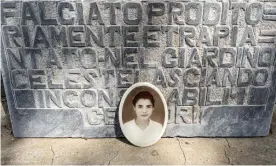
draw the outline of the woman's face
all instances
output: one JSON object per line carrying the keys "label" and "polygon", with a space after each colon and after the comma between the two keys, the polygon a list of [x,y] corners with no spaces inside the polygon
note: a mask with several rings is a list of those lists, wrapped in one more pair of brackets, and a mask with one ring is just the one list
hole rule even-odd
{"label": "woman's face", "polygon": [[143,98],[139,99],[134,107],[134,109],[136,113],[136,118],[140,120],[148,120],[152,114],[152,113],[154,109],[153,105],[149,99],[141,99]]}

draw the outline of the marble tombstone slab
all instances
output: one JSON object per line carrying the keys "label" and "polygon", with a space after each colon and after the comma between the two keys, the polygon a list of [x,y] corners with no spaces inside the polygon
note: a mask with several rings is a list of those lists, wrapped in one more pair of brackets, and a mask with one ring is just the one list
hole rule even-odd
{"label": "marble tombstone slab", "polygon": [[206,137],[230,137],[263,136],[268,135],[272,116],[272,110],[276,95],[275,47],[276,43],[276,0],[261,0],[231,1],[225,0],[199,1],[188,0],[174,1],[71,1],[8,1],[1,1],[1,52],[3,71],[2,73],[6,92],[14,136],[19,137],[119,137],[123,136],[118,123],[118,108],[121,97],[129,86],[137,82],[150,82],[157,86],[162,92],[166,98],[169,110],[169,120],[164,137],[170,137],[180,136],[187,137],[201,136]]}

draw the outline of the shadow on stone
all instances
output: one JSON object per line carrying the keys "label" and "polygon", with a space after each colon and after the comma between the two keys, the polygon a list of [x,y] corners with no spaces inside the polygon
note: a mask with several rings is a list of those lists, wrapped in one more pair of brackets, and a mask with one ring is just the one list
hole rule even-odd
{"label": "shadow on stone", "polygon": [[118,140],[129,145],[132,145],[133,146],[124,136],[120,126],[119,119],[119,108],[118,106],[116,112],[115,117],[115,121],[114,128],[117,141]]}

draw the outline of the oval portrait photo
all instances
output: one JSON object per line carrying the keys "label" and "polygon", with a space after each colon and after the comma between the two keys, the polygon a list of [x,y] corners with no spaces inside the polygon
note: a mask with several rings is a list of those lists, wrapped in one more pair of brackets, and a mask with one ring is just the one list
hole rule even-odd
{"label": "oval portrait photo", "polygon": [[130,86],[124,94],[120,103],[119,110],[119,118],[120,126],[124,135],[128,140],[128,141],[137,146],[146,147],[155,144],[162,136],[166,128],[168,117],[168,112],[165,98],[163,96],[160,90],[152,84],[143,82],[140,82]]}

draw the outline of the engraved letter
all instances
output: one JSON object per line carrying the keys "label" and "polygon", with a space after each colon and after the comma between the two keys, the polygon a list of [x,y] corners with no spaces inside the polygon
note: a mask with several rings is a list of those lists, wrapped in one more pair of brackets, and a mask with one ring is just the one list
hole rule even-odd
{"label": "engraved letter", "polygon": [[149,3],[148,6],[148,23],[149,25],[153,25],[153,16],[160,16],[164,15],[165,11],[165,7],[164,3],[160,3],[162,2],[158,3],[157,2],[155,3]]}
{"label": "engraved letter", "polygon": [[179,17],[183,16],[181,17],[183,18],[184,7],[182,3],[176,2],[169,2],[169,7],[168,20],[168,24],[170,25],[174,24],[172,23],[174,22],[179,25],[183,25],[184,24],[184,20],[179,19]]}
{"label": "engraved letter", "polygon": [[116,17],[117,13],[116,15],[116,9],[121,9],[121,4],[119,3],[105,3],[105,9],[111,8],[110,9],[109,17],[110,19],[110,23],[111,25],[115,25],[117,24]]}
{"label": "engraved letter", "polygon": [[157,39],[158,33],[161,29],[161,27],[159,26],[144,26],[143,35],[144,47],[159,47],[160,45],[158,38]]}
{"label": "engraved letter", "polygon": [[[248,5],[246,9],[245,18],[246,23],[250,25],[255,25],[259,23],[261,19],[263,11],[262,13],[262,4],[260,3],[252,3]],[[256,14],[255,12],[256,10]]]}
{"label": "engraved letter", "polygon": [[102,18],[102,17],[97,4],[98,3],[94,2],[90,4],[89,17],[87,23],[87,24],[91,25],[92,24],[92,20],[97,20],[100,25],[103,25],[104,24]]}
{"label": "engraved letter", "polygon": [[38,25],[39,23],[37,15],[36,17],[36,13],[34,9],[34,8],[30,2],[23,2],[22,13],[22,19],[21,23],[22,25],[26,25],[26,21],[28,20],[32,20],[34,24],[34,25]]}
{"label": "engraved letter", "polygon": [[[210,3],[206,2],[204,6],[203,23],[205,25],[214,25],[218,24],[220,18],[221,12],[221,5],[218,3]],[[214,17],[209,17],[212,16]]]}
{"label": "engraved letter", "polygon": [[90,48],[85,48],[79,51],[80,61],[83,68],[87,69],[91,69],[97,67],[97,55],[95,51],[96,50],[94,50]]}
{"label": "engraved letter", "polygon": [[[137,25],[141,22],[142,18],[142,8],[140,3],[126,3],[123,7],[123,14],[124,22],[129,25]],[[129,16],[130,16],[129,11],[130,9],[135,10],[136,10],[136,14],[137,18],[133,19],[130,19]]]}
{"label": "engraved letter", "polygon": [[202,18],[202,12],[203,8],[201,3],[193,2],[188,3],[185,7],[185,20],[186,24],[191,25],[197,25],[201,22]]}
{"label": "engraved letter", "polygon": [[70,11],[74,11],[74,9],[73,5],[69,2],[60,2],[58,6],[58,12],[59,18],[59,22],[64,25],[73,25],[74,23],[74,19],[73,17],[69,18],[64,18],[63,11],[63,10],[67,8]]}
{"label": "engraved letter", "polygon": [[168,68],[172,68],[177,66],[177,60],[178,62],[177,57],[176,50],[173,48],[168,48],[163,52],[162,57],[162,66]]}

